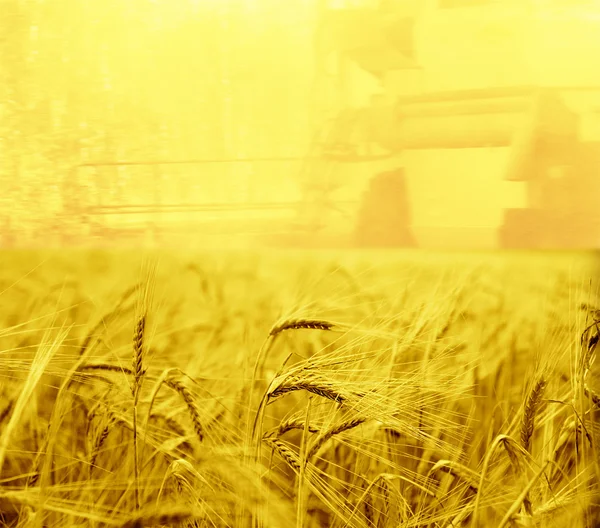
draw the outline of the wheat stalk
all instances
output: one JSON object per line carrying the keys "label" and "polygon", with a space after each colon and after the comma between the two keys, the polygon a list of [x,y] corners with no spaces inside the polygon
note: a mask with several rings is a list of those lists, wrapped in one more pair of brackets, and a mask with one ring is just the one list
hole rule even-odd
{"label": "wheat stalk", "polygon": [[269,332],[269,336],[274,337],[283,332],[288,330],[309,329],[331,331],[339,327],[339,324],[328,321],[316,319],[289,319],[273,327]]}
{"label": "wheat stalk", "polygon": [[306,458],[308,461],[319,451],[324,444],[334,436],[359,426],[365,422],[367,418],[359,417],[341,423],[331,428],[316,439],[308,451]]}
{"label": "wheat stalk", "polygon": [[472,491],[477,492],[479,488],[478,481],[478,476],[476,472],[458,462],[450,460],[439,460],[431,469],[428,474],[431,474],[438,470],[443,471],[451,475],[455,478],[466,482]]}
{"label": "wheat stalk", "polygon": [[295,471],[300,472],[301,468],[300,457],[293,451],[282,441],[276,438],[269,437],[264,439],[264,442],[278,452],[281,457],[287,462],[289,466],[293,468]]}
{"label": "wheat stalk", "polygon": [[[508,435],[500,434],[494,440],[488,449],[483,462],[483,466],[479,478],[479,483],[477,487],[473,511],[472,525],[477,528],[478,524],[479,505],[483,489],[484,480],[487,475],[488,469],[492,458],[498,447],[502,445],[505,449],[513,466],[515,471],[519,471],[517,460],[517,448],[522,449],[513,438]],[[510,447],[515,447],[513,452]]]}
{"label": "wheat stalk", "polygon": [[156,268],[154,267],[149,267],[144,284],[144,289],[139,298],[136,310],[138,314],[135,324],[133,336],[133,349],[132,370],[134,379],[131,387],[133,399],[132,413],[133,415],[133,439],[134,455],[135,501],[136,511],[139,511],[140,506],[139,495],[139,477],[138,426],[137,422],[139,397],[145,373],[145,351],[146,347],[145,338],[145,334],[148,314],[152,303],[152,291]]}
{"label": "wheat stalk", "polygon": [[97,438],[94,445],[90,459],[90,476],[96,464],[96,461],[99,454],[108,437],[110,430],[110,425],[111,425],[110,421],[103,427],[101,434]]}
{"label": "wheat stalk", "polygon": [[508,510],[498,526],[498,528],[504,528],[504,526],[508,524],[513,516],[519,509],[524,502],[528,495],[531,489],[536,483],[539,478],[544,474],[549,463],[547,460],[536,474],[527,484],[520,494]]}
{"label": "wheat stalk", "polygon": [[350,399],[352,395],[341,390],[337,384],[310,376],[302,378],[297,376],[289,376],[269,391],[267,395],[269,403],[279,397],[289,393],[303,390],[333,401],[337,403],[343,403]]}
{"label": "wheat stalk", "polygon": [[197,436],[200,442],[202,442],[204,437],[203,428],[200,417],[200,413],[194,398],[191,392],[184,384],[177,380],[171,379],[165,379],[164,383],[179,394],[187,407]]}
{"label": "wheat stalk", "polygon": [[319,433],[320,429],[310,424],[306,426],[303,420],[294,419],[290,419],[286,421],[281,423],[276,429],[265,434],[265,436],[270,436],[274,434],[281,436],[291,430],[300,430],[304,431],[306,429],[311,433]]}
{"label": "wheat stalk", "polygon": [[81,371],[88,370],[98,370],[110,372],[117,372],[126,374],[132,376],[134,375],[134,371],[130,368],[118,365],[109,364],[103,363],[86,363],[81,366],[79,370]]}
{"label": "wheat stalk", "polygon": [[[372,480],[364,490],[362,494],[359,498],[354,507],[349,517],[345,521],[344,528],[346,528],[350,523],[352,519],[356,514],[361,504],[366,501],[374,486],[379,485],[385,480],[388,481],[394,479],[401,479],[400,475],[395,475],[387,473],[381,473]],[[405,499],[402,497],[403,501]],[[387,481],[386,486],[387,488]]]}
{"label": "wheat stalk", "polygon": [[144,373],[143,359],[144,355],[144,334],[146,318],[145,313],[139,317],[135,327],[133,339],[133,366],[132,370],[134,378],[132,386],[133,406],[133,437],[134,455],[135,491],[136,510],[139,510],[140,505],[139,498],[139,464],[137,416],[139,395]]}
{"label": "wheat stalk", "polygon": [[133,363],[131,371],[134,376],[134,382],[132,386],[132,393],[136,405],[138,400],[140,387],[145,373],[144,368],[144,333],[146,325],[146,314],[142,314],[138,319],[136,323],[133,338]]}
{"label": "wheat stalk", "polygon": [[533,435],[535,426],[535,419],[539,405],[540,405],[544,391],[546,387],[546,379],[540,378],[536,383],[530,392],[525,405],[523,419],[521,427],[521,445],[526,451],[530,452],[531,448],[531,439]]}
{"label": "wheat stalk", "polygon": [[54,356],[63,343],[67,336],[70,329],[65,329],[50,343],[48,339],[39,346],[29,372],[18,399],[15,403],[9,420],[0,433],[0,475],[2,471],[11,436],[16,427],[18,422],[43,374],[50,361]]}

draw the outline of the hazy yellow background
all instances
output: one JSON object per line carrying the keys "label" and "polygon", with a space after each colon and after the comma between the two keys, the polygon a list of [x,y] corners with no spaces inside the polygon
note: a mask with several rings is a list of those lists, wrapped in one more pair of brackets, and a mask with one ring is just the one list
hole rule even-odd
{"label": "hazy yellow background", "polygon": [[[307,245],[354,245],[365,201],[365,192],[378,172],[404,167],[407,197],[397,207],[409,206],[408,226],[420,247],[496,247],[505,209],[534,207],[559,212],[573,245],[596,246],[600,239],[598,207],[600,156],[600,1],[461,0],[368,2],[328,2],[317,0],[157,0],[39,1],[0,0],[0,176],[2,184],[0,216],[4,245],[71,245],[91,243],[208,246]],[[468,118],[460,115],[417,117],[400,124],[398,98],[449,91],[521,86],[563,87],[557,92],[569,115],[550,109],[544,118],[554,141],[535,152],[527,142],[535,127],[536,92],[514,98],[515,109]],[[562,182],[541,205],[524,177],[508,179],[515,165],[529,167],[558,148],[568,161],[553,162],[544,174]],[[350,112],[358,125],[339,129],[335,138],[351,144],[360,162],[327,159],[320,143],[340,112]],[[403,60],[384,32],[406,17],[414,20],[413,57]],[[460,138],[476,144],[479,137],[510,137],[507,145],[490,142],[464,148],[448,148]],[[581,144],[596,166],[575,165]],[[338,22],[341,8],[355,13]],[[542,246],[561,244],[550,237]],[[378,71],[378,75],[366,72],[365,65]],[[417,112],[433,112],[426,104]],[[394,222],[385,225],[392,236]]]}

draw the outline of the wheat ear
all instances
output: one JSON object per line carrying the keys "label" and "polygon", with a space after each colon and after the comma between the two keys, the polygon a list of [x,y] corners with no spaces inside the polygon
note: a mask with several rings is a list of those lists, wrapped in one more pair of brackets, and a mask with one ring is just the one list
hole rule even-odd
{"label": "wheat ear", "polygon": [[315,440],[308,452],[306,459],[309,460],[315,455],[316,455],[323,445],[334,436],[359,426],[365,422],[366,418],[359,417],[341,423],[333,427],[326,431]]}
{"label": "wheat ear", "polygon": [[146,319],[145,313],[139,317],[136,324],[133,339],[133,364],[132,369],[134,377],[132,385],[133,407],[133,438],[134,456],[135,492],[136,511],[140,506],[139,497],[139,471],[137,417],[137,409],[139,398],[139,394],[143,380],[144,370],[143,360],[144,356],[144,334]]}
{"label": "wheat ear", "polygon": [[179,394],[186,405],[190,414],[195,432],[200,442],[202,442],[204,437],[203,428],[200,417],[200,413],[194,397],[191,392],[182,382],[172,379],[166,378],[164,383]]}
{"label": "wheat ear", "polygon": [[521,445],[526,451],[530,452],[531,448],[531,439],[533,435],[535,424],[535,420],[538,408],[541,402],[546,385],[546,381],[542,378],[540,378],[529,393],[524,409],[523,420],[521,426]]}
{"label": "wheat ear", "polygon": [[336,329],[339,325],[335,323],[328,321],[316,319],[288,319],[279,324],[275,325],[270,331],[269,336],[274,337],[283,332],[288,330],[309,329],[329,331]]}
{"label": "wheat ear", "polygon": [[310,376],[303,377],[291,376],[285,379],[270,390],[267,395],[270,402],[283,395],[293,392],[303,390],[333,401],[337,403],[343,403],[350,399],[353,395],[344,393],[337,384]]}

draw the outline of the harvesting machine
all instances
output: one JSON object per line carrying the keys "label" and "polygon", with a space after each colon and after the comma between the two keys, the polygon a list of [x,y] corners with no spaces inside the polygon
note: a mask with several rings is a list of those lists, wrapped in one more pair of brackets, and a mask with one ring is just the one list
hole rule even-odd
{"label": "harvesting machine", "polygon": [[[596,247],[600,242],[600,10],[597,2],[572,0],[568,2],[513,0],[388,0],[381,3],[321,6],[314,42],[315,74],[312,107],[317,132],[306,156],[258,160],[197,160],[89,163],[77,166],[63,189],[64,211],[58,221],[63,236],[95,235],[114,241],[125,236],[164,236],[170,222],[175,233],[183,224],[191,234],[215,232],[218,241],[237,234],[273,243],[369,246],[472,248],[518,247],[537,248]],[[223,178],[223,161],[231,168]],[[123,190],[124,180],[135,191]],[[201,183],[194,171],[204,174]]]}
{"label": "harvesting machine", "polygon": [[[323,158],[335,158],[337,166],[327,173],[333,187],[348,196],[360,196],[348,217],[354,217],[352,238],[358,246],[495,247],[560,248],[598,246],[600,237],[600,65],[600,6],[591,2],[544,2],[476,0],[386,1],[376,6],[324,7],[316,37],[318,113],[332,113],[329,127],[317,144]],[[306,188],[323,179],[323,170],[315,170],[307,178]],[[360,170],[350,169],[351,162],[363,161]],[[382,159],[368,163],[375,153]]]}

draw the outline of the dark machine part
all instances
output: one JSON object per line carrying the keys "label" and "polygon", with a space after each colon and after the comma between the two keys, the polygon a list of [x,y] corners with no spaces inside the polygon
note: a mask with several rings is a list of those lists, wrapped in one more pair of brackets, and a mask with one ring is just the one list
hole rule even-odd
{"label": "dark machine part", "polygon": [[[372,121],[384,124],[371,129],[377,131],[379,143],[390,151],[398,153],[404,150],[453,149],[510,147],[509,163],[505,175],[506,181],[523,182],[527,185],[528,208],[506,210],[503,225],[498,234],[499,246],[506,248],[575,248],[596,247],[600,239],[600,216],[592,198],[598,196],[600,168],[600,148],[598,143],[579,141],[580,117],[566,105],[559,89],[528,87],[516,87],[440,93],[400,98],[395,106],[384,109],[373,109]],[[377,210],[379,201],[366,199],[358,226],[365,222],[364,218],[378,218],[378,225],[382,224],[383,209]],[[405,215],[397,220],[400,231],[406,230],[411,221]],[[365,235],[360,235],[361,244],[366,244]],[[358,232],[365,233],[365,227],[357,227]],[[399,235],[398,245],[405,245]],[[397,213],[389,213],[393,219]]]}
{"label": "dark machine part", "polygon": [[[536,205],[525,209],[506,209],[504,217],[504,223],[499,234],[500,246],[506,248],[550,248],[573,249],[596,248],[600,242],[600,209],[597,204],[600,193],[600,142],[578,142],[570,145],[570,149],[563,153],[563,164],[545,168],[541,163],[533,167],[536,178],[527,182],[535,193]],[[545,173],[539,174],[545,169]]]}
{"label": "dark machine part", "polygon": [[377,174],[369,183],[369,187],[363,195],[362,204],[357,221],[355,235],[355,243],[360,247],[416,247],[416,241],[411,231],[411,223],[410,206],[404,170],[402,168]]}
{"label": "dark machine part", "polygon": [[[374,119],[383,124],[378,129],[377,141],[391,151],[400,152],[404,150],[505,147],[514,145],[519,140],[527,150],[531,143],[537,140],[558,143],[576,140],[578,131],[578,117],[565,104],[557,90],[534,87],[515,87],[509,88],[483,89],[436,93],[398,98],[396,105],[373,109]],[[524,136],[521,140],[516,137],[519,132]]]}

